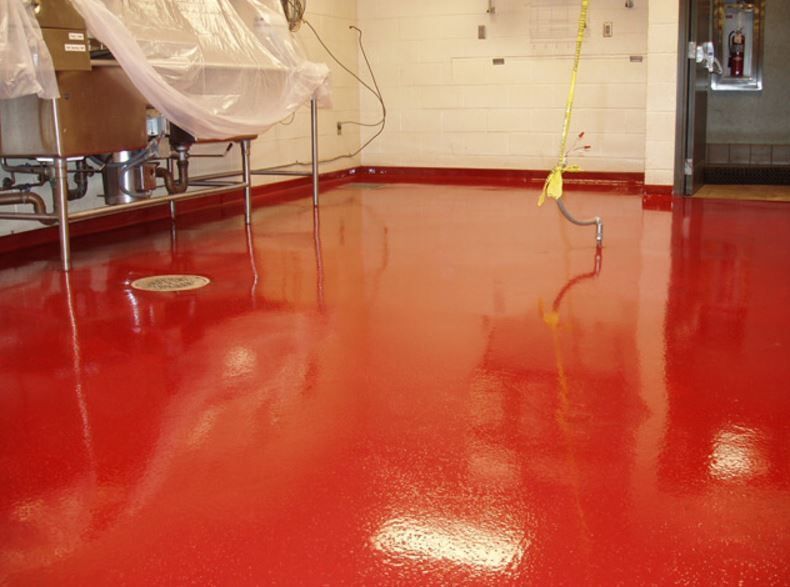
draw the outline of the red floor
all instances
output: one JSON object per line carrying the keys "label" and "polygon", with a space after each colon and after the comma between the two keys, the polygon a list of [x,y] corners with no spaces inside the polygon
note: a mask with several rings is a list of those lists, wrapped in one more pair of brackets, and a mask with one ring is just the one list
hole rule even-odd
{"label": "red floor", "polygon": [[[256,210],[251,246],[239,216],[182,220],[174,238],[165,225],[74,241],[75,269],[69,278],[57,271],[56,251],[44,250],[0,271],[0,584],[400,584],[789,584],[790,577],[790,206],[776,204],[678,200],[672,212],[643,210],[639,197],[571,193],[567,204],[581,215],[599,213],[606,219],[606,249],[596,259],[593,232],[560,222],[555,206],[535,208],[535,194],[512,189],[393,185],[381,187],[347,185],[323,196],[319,241],[314,239],[312,211],[306,200]],[[142,275],[181,272],[205,274],[214,282],[201,291],[177,294],[136,293],[128,284]]]}

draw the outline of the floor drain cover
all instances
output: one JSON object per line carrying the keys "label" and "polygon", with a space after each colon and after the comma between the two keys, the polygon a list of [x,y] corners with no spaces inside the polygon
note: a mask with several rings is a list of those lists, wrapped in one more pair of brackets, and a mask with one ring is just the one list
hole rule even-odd
{"label": "floor drain cover", "polygon": [[195,275],[158,275],[137,279],[131,283],[132,288],[143,291],[162,292],[173,292],[194,290],[204,287],[210,283],[210,279],[203,276]]}

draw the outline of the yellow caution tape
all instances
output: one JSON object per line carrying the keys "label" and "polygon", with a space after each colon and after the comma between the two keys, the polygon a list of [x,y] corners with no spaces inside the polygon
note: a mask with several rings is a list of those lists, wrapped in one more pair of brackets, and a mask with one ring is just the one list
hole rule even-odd
{"label": "yellow caution tape", "polygon": [[587,17],[589,0],[582,0],[579,19],[575,53],[569,92],[567,100],[560,149],[560,155],[558,163],[552,170],[546,180],[537,205],[542,206],[547,196],[559,201],[563,194],[563,173],[578,171],[579,166],[568,166],[567,161],[567,145],[569,133],[577,79],[584,37],[587,24]]}

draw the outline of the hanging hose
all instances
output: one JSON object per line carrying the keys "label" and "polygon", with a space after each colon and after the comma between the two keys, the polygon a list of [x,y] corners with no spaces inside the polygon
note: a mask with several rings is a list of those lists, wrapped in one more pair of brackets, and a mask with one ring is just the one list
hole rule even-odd
{"label": "hanging hose", "polygon": [[598,247],[602,246],[603,240],[603,220],[597,216],[591,219],[581,220],[575,218],[567,209],[561,199],[556,199],[556,203],[564,217],[573,224],[580,226],[589,226],[596,225],[596,243]]}
{"label": "hanging hose", "polygon": [[[589,0],[582,0],[581,5],[573,66],[572,70],[570,87],[566,104],[558,163],[551,171],[545,182],[537,206],[542,206],[547,197],[554,199],[564,217],[572,223],[581,226],[596,225],[596,244],[600,247],[603,242],[603,220],[599,217],[582,220],[576,219],[567,209],[561,201],[563,193],[563,173],[580,171],[577,165],[568,165],[568,139],[575,95],[576,86],[585,30],[587,26],[587,17]],[[584,137],[582,132],[578,138]]]}

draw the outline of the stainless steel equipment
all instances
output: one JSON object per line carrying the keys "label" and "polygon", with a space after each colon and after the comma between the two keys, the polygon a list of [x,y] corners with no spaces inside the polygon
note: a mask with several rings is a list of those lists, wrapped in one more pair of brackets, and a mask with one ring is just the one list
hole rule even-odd
{"label": "stainless steel equipment", "polygon": [[[242,170],[190,179],[189,170],[190,148],[199,140],[161,119],[113,59],[92,60],[85,23],[67,0],[33,0],[36,5],[36,16],[53,59],[61,97],[56,100],[45,100],[32,96],[0,101],[0,155],[3,169],[10,174],[0,189],[0,205],[32,205],[32,212],[0,211],[0,218],[31,220],[58,225],[62,268],[67,272],[71,266],[68,223],[169,202],[171,215],[176,215],[176,201],[243,189],[246,224],[251,222],[251,174],[269,174],[268,170],[251,170],[250,145],[255,136],[230,137],[224,141],[239,145],[242,157]],[[88,177],[101,172],[106,207],[69,213],[68,201],[83,197],[87,192]],[[318,203],[317,107],[313,99],[311,121],[313,161],[312,173],[279,172],[283,175],[312,175],[314,203]],[[51,186],[54,211],[48,213],[43,199],[32,188]],[[37,181],[16,182],[17,175],[35,176]],[[207,189],[190,190],[193,185]]]}
{"label": "stainless steel equipment", "polygon": [[0,100],[0,154],[6,157],[70,157],[144,147],[147,142],[145,130],[146,102],[119,67],[96,67],[91,63],[87,31],[83,20],[67,0],[37,0],[36,16],[52,58],[61,95],[60,100],[42,100],[33,95],[9,100]]}
{"label": "stainless steel equipment", "polygon": [[120,67],[88,61],[90,69],[86,71],[55,70],[61,95],[59,100],[43,100],[31,95],[9,100],[0,100],[0,154],[5,157],[76,157],[127,150],[143,149],[147,144],[146,123],[147,102],[133,86]]}
{"label": "stainless steel equipment", "polygon": [[102,172],[103,176],[104,197],[107,204],[113,205],[130,203],[142,198],[150,198],[156,187],[156,178],[157,164],[149,162],[145,162],[138,164],[133,164],[134,158],[141,154],[131,151],[124,150],[112,154],[112,166],[105,166]]}

